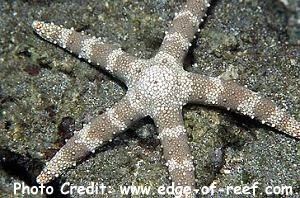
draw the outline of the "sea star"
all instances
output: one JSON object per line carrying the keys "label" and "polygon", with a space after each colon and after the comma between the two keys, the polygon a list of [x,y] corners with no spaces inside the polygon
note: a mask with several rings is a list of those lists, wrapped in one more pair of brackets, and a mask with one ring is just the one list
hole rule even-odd
{"label": "sea star", "polygon": [[168,30],[158,53],[148,60],[135,58],[113,45],[105,43],[99,38],[91,37],[81,33],[52,24],[36,21],[32,25],[36,32],[43,38],[66,49],[91,63],[98,65],[127,84],[128,90],[124,98],[113,107],[93,120],[79,131],[75,132],[73,137],[66,144],[51,160],[37,178],[37,183],[46,183],[59,176],[65,169],[76,165],[76,162],[85,157],[90,152],[94,152],[96,148],[102,145],[107,141],[112,141],[113,137],[127,128],[133,122],[149,115],[158,127],[159,137],[164,150],[164,154],[171,177],[175,184],[193,187],[195,186],[194,168],[181,113],[182,107],[187,103],[198,103],[226,108],[251,117],[297,138],[300,134],[300,123],[277,107],[270,101],[261,97],[256,93],[231,81],[225,81],[219,78],[209,77],[187,72],[183,68],[182,63],[193,38],[198,29],[199,25],[205,15],[206,9],[210,6],[209,1],[201,0],[188,0],[183,8],[175,17]]}

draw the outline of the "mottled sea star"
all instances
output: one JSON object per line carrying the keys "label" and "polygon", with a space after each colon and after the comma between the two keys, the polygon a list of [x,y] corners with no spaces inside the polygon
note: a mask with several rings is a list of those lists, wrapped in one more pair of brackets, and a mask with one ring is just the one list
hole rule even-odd
{"label": "mottled sea star", "polygon": [[257,119],[290,135],[298,138],[300,131],[300,126],[298,122],[284,113],[284,111],[274,106],[274,104],[251,91],[232,82],[228,82],[217,78],[203,76],[183,71],[182,61],[195,34],[209,4],[207,1],[189,0],[183,9],[176,16],[165,37],[162,45],[156,56],[147,60],[138,59],[127,54],[120,49],[108,44],[104,43],[99,39],[78,33],[73,30],[42,22],[34,22],[33,27],[41,37],[68,50],[91,63],[99,65],[124,82],[129,87],[126,95],[120,102],[103,114],[96,118],[75,134],[47,165],[36,181],[40,183],[45,183],[62,173],[63,170],[71,166],[101,145],[106,141],[111,140],[114,135],[126,129],[131,122],[146,116],[150,116],[158,127],[160,140],[164,148],[164,154],[172,180],[178,185],[195,186],[193,161],[189,151],[181,114],[182,106],[191,102],[218,106],[233,110]]}

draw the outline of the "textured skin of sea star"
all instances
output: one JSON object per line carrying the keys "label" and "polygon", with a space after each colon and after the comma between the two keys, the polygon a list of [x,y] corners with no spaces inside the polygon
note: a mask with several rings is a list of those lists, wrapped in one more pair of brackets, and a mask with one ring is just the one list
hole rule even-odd
{"label": "textured skin of sea star", "polygon": [[74,133],[74,135],[46,165],[46,166],[37,178],[37,183],[47,183],[62,174],[65,169],[76,165],[76,162],[82,159],[91,152],[105,143],[112,140],[114,136],[128,128],[131,123],[149,115],[154,121],[158,129],[159,138],[163,147],[164,155],[172,181],[178,186],[182,185],[194,188],[195,182],[193,159],[189,150],[187,137],[182,118],[182,106],[188,103],[197,103],[222,107],[249,116],[296,138],[300,136],[300,123],[276,106],[269,100],[246,88],[232,82],[213,77],[209,77],[187,72],[183,68],[182,63],[192,40],[201,22],[209,5],[209,1],[203,0],[188,0],[180,12],[176,14],[166,33],[159,51],[155,56],[149,59],[139,59],[130,55],[113,45],[102,42],[100,38],[91,37],[77,32],[72,28],[68,29],[49,23],[34,21],[32,26],[38,35],[50,42],[56,44],[86,60],[90,63],[98,65],[125,83],[128,88],[126,95],[114,106],[85,125],[81,130]]}

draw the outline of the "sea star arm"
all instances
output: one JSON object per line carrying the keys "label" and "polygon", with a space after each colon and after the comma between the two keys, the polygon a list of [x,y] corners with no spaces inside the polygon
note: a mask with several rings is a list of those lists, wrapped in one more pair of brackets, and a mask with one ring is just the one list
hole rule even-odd
{"label": "sea star arm", "polygon": [[191,42],[194,37],[195,33],[198,31],[200,22],[202,22],[205,15],[206,10],[210,5],[208,0],[188,0],[181,11],[175,15],[175,17],[171,23],[166,33],[160,50],[177,58],[178,62],[181,63],[187,52]]}
{"label": "sea star arm", "polygon": [[70,167],[75,166],[77,162],[81,160],[91,152],[94,152],[96,148],[102,145],[107,141],[111,141],[116,134],[125,130],[129,124],[143,116],[132,107],[126,97],[114,106],[114,107],[109,109],[104,113],[97,117],[88,124],[83,127],[80,131],[75,132],[73,137],[67,141],[67,142],[59,151],[46,165],[46,166],[37,178],[37,182],[42,184],[47,183],[57,177],[66,169]]}
{"label": "sea star arm", "polygon": [[164,157],[172,180],[175,184],[175,186],[188,186],[192,189],[194,188],[195,184],[194,167],[189,147],[188,142],[186,131],[184,126],[183,121],[181,110],[165,107],[163,111],[153,117],[156,125],[158,129],[159,137],[161,144],[163,148]]}
{"label": "sea star arm", "polygon": [[214,105],[230,109],[251,117],[253,119],[255,118],[259,120],[264,124],[271,126],[296,138],[300,138],[300,123],[295,120],[294,118],[287,114],[284,110],[277,107],[275,105],[272,101],[262,97],[257,93],[250,90],[231,81],[225,81],[218,78],[208,77],[200,75],[195,74],[191,74],[190,76],[193,82],[193,89],[192,93],[189,98],[189,102],[195,102]]}
{"label": "sea star arm", "polygon": [[46,40],[63,48],[75,54],[80,58],[82,58],[95,65],[99,65],[101,68],[106,70],[117,77],[122,80],[126,83],[133,77],[129,75],[132,73],[130,65],[138,61],[139,60],[123,51],[115,45],[104,43],[100,38],[92,37],[83,33],[76,32],[73,28],[67,29],[52,23],[47,23],[39,21],[35,21],[31,24],[33,28],[37,34]]}

